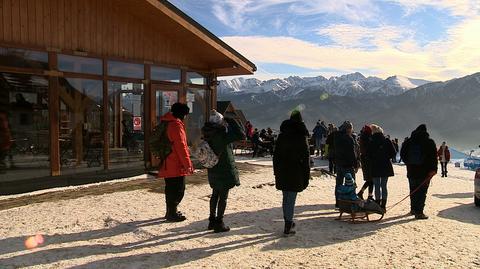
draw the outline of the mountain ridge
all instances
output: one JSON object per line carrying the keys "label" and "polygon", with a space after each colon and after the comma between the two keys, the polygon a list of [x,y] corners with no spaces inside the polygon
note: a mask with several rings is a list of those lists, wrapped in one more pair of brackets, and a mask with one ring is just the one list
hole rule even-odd
{"label": "mountain ridge", "polygon": [[[351,95],[358,96],[366,94],[371,94],[384,96],[399,95],[413,88],[429,83],[430,81],[419,79],[414,79],[396,75],[383,79],[371,76],[367,77],[358,72],[337,76],[333,76],[328,79],[322,76],[308,77],[291,76],[281,79],[279,78],[262,81],[255,78],[246,78],[242,77],[229,80],[221,80],[217,89],[219,95],[236,95],[241,94],[273,92],[281,96],[286,99],[294,97],[299,93],[307,89],[314,90],[323,91],[329,94],[342,96]],[[286,89],[289,93],[285,94]]]}
{"label": "mountain ridge", "polygon": [[459,148],[469,148],[478,146],[480,139],[478,135],[480,131],[480,72],[471,75],[442,82],[431,82],[409,90],[399,95],[381,95],[369,94],[344,96],[329,94],[325,89],[311,88],[306,87],[293,98],[285,98],[277,92],[247,93],[232,95],[219,95],[219,100],[231,100],[237,109],[242,109],[248,119],[260,128],[279,126],[282,121],[288,117],[291,110],[296,109],[302,110],[303,117],[310,130],[317,120],[321,119],[331,123],[339,124],[345,120],[351,120],[358,131],[365,123],[376,123],[382,126],[392,136],[402,138],[410,135],[411,130],[415,129],[419,124],[426,123],[432,135],[439,144],[442,139],[454,143]]}

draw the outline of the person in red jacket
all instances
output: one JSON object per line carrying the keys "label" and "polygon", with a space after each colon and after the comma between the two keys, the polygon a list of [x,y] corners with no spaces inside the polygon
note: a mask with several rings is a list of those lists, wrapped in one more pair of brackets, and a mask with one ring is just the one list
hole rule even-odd
{"label": "person in red jacket", "polygon": [[447,177],[447,173],[448,173],[447,169],[447,165],[450,161],[450,152],[448,147],[446,144],[446,142],[443,142],[439,149],[438,148],[437,155],[439,160],[441,164],[442,172],[442,177]]}
{"label": "person in red jacket", "polygon": [[166,217],[167,221],[178,222],[186,220],[186,218],[181,212],[177,211],[177,208],[184,196],[185,188],[185,176],[192,175],[194,169],[191,161],[188,147],[185,126],[183,122],[184,118],[189,114],[189,108],[187,105],[180,103],[176,103],[172,105],[171,111],[161,117],[161,122],[168,122],[167,131],[168,137],[172,144],[172,151],[163,163],[159,168],[159,177],[165,179]]}

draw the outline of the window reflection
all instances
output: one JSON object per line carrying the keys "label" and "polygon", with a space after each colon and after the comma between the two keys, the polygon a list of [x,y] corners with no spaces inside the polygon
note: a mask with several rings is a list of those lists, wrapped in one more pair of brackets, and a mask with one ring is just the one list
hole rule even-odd
{"label": "window reflection", "polygon": [[187,118],[187,131],[188,141],[189,145],[196,145],[200,142],[201,134],[201,130],[206,120],[206,116],[211,106],[209,101],[210,97],[209,92],[203,89],[188,89],[186,98],[188,107],[190,108],[190,114]]}
{"label": "window reflection", "polygon": [[48,176],[50,172],[49,149],[49,123],[48,100],[48,80],[44,77],[38,76],[4,73],[0,73],[0,181],[8,181]]}
{"label": "window reflection", "polygon": [[62,171],[64,174],[103,169],[103,84],[101,80],[96,80],[73,78],[60,78],[60,89],[59,93],[60,99],[60,160]]}
{"label": "window reflection", "polygon": [[198,73],[194,72],[187,72],[187,83],[192,84],[201,85],[205,85],[206,83],[206,78],[202,75]]}
{"label": "window reflection", "polygon": [[130,78],[143,79],[144,77],[144,65],[140,64],[136,64],[116,61],[108,61],[108,75],[110,76],[123,77]]}
{"label": "window reflection", "polygon": [[48,53],[44,52],[34,51],[21,49],[11,48],[4,48],[0,47],[0,65],[4,66],[24,68],[43,69],[48,69]]}
{"label": "window reflection", "polygon": [[58,69],[61,71],[69,72],[82,73],[98,75],[102,75],[103,64],[101,59],[68,55],[58,54]]}
{"label": "window reflection", "polygon": [[109,104],[109,116],[110,168],[121,167],[143,167],[144,153],[144,133],[145,129],[144,106],[144,84],[118,82],[108,82]]}
{"label": "window reflection", "polygon": [[156,92],[156,122],[160,124],[160,118],[165,114],[170,111],[171,107],[174,103],[178,102],[178,92],[176,91],[161,90]]}
{"label": "window reflection", "polygon": [[152,66],[151,69],[151,79],[154,80],[171,82],[180,83],[181,79],[181,70],[179,69],[168,68],[164,67]]}

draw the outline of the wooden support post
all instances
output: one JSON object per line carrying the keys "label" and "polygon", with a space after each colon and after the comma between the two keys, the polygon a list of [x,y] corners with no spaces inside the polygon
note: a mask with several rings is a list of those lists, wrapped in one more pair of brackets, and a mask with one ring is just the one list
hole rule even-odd
{"label": "wooden support post", "polygon": [[[51,176],[58,176],[61,174],[60,167],[60,156],[59,133],[59,96],[58,94],[59,90],[58,77],[53,76],[49,76],[49,88],[48,92],[49,108],[50,132],[50,160]],[[57,70],[57,57],[56,53],[50,52],[49,55],[49,66],[50,70]]]}
{"label": "wooden support post", "polygon": [[149,145],[150,137],[151,132],[154,127],[152,124],[152,115],[155,115],[155,106],[152,106],[152,96],[155,93],[152,93],[151,76],[151,67],[149,64],[145,64],[145,69],[144,98],[144,156],[144,162],[145,168],[150,168],[152,163],[151,161],[151,157]]}
{"label": "wooden support post", "polygon": [[187,71],[184,69],[182,69],[181,72],[181,87],[179,92],[178,101],[178,102],[185,103],[186,103],[187,87]]}
{"label": "wooden support post", "polygon": [[109,99],[108,101],[109,94],[107,74],[107,62],[104,58],[103,63],[103,75],[104,73],[103,80],[103,143],[103,157],[104,169],[107,170],[109,169],[110,160],[109,149],[110,144],[109,143],[109,117]]}

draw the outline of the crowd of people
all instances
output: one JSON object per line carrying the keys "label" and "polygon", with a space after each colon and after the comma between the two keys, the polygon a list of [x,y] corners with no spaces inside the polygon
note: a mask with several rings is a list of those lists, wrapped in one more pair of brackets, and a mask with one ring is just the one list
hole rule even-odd
{"label": "crowd of people", "polygon": [[[319,121],[310,135],[299,111],[293,111],[289,119],[282,122],[278,136],[274,135],[272,129],[258,131],[249,123],[242,127],[236,120],[224,117],[213,109],[208,121],[202,129],[203,138],[208,144],[217,159],[215,166],[208,168],[208,179],[212,192],[210,200],[210,212],[208,229],[218,232],[226,232],[230,230],[223,220],[230,188],[240,185],[239,174],[235,165],[234,156],[231,144],[236,141],[249,139],[273,155],[273,166],[276,188],[282,191],[283,198],[282,205],[285,224],[284,231],[285,236],[295,234],[294,211],[297,194],[307,188],[310,180],[311,156],[310,140],[315,142],[315,155],[329,160],[329,170],[336,178],[334,195],[337,207],[339,200],[339,190],[345,186],[352,191],[356,189],[355,177],[358,171],[362,169],[364,184],[352,199],[363,199],[364,192],[368,189],[367,201],[377,203],[385,213],[388,197],[388,178],[394,176],[393,162],[397,162],[396,153],[400,153],[401,159],[406,165],[410,189],[411,214],[417,219],[427,219],[424,209],[427,192],[431,178],[437,173],[438,159],[442,164],[442,176],[447,176],[446,164],[450,159],[450,154],[445,142],[437,151],[435,143],[430,137],[425,124],[418,126],[399,148],[398,139],[390,139],[381,127],[375,124],[367,124],[361,130],[359,135],[355,135],[353,123],[346,121],[337,128],[332,124],[327,125],[323,122]],[[161,120],[169,123],[166,133],[172,145],[172,151],[159,167],[159,177],[165,178],[166,216],[167,221],[184,221],[186,217],[177,208],[184,196],[185,184],[185,176],[191,175],[194,171],[187,143],[183,120],[189,113],[189,107],[177,102]],[[261,149],[254,148],[254,155]]]}

